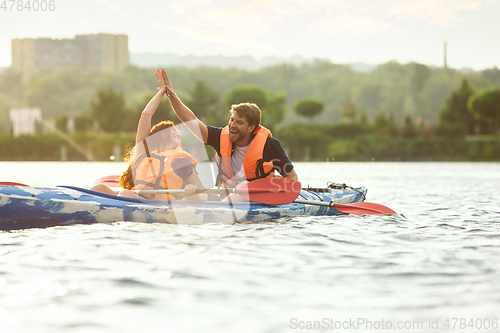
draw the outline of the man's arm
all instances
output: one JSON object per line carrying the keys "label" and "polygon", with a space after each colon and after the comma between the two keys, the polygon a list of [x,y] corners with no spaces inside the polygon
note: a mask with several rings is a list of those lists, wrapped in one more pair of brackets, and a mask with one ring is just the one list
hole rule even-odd
{"label": "man's arm", "polygon": [[287,178],[294,180],[298,180],[298,176],[292,164],[283,148],[278,140],[274,138],[268,138],[264,147],[263,161],[272,161],[275,168],[281,175],[282,177]]}
{"label": "man's arm", "polygon": [[284,178],[288,178],[296,181],[298,180],[297,172],[296,174],[295,169],[292,169],[289,173],[285,174],[282,174],[283,179]]}
{"label": "man's arm", "polygon": [[173,89],[172,85],[167,75],[165,70],[162,68],[161,72],[163,79],[165,82],[165,92],[169,100],[174,111],[178,117],[191,131],[194,134],[204,143],[206,143],[208,138],[208,132],[207,127],[202,121],[198,119],[195,115],[178,97],[175,93]]}

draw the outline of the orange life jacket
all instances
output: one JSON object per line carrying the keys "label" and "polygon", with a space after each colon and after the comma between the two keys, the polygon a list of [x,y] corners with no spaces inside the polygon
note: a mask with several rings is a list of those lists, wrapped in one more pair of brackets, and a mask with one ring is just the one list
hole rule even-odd
{"label": "orange life jacket", "polygon": [[[174,150],[169,150],[159,153],[157,150],[149,151],[149,157],[144,157],[135,169],[133,190],[150,189],[182,189],[184,180],[176,174],[172,167],[172,163],[179,158],[188,158],[196,167],[197,161],[190,154],[181,149]],[[161,199],[170,199],[170,194],[154,194],[152,195],[143,195],[148,198]]]}
{"label": "orange life jacket", "polygon": [[[267,178],[274,177],[274,170],[272,161],[266,162],[263,161],[263,153],[265,144],[268,137],[272,137],[271,132],[266,128],[260,125],[254,132],[255,136],[252,140],[248,148],[244,161],[243,166],[245,174],[245,178],[250,181],[262,178]],[[227,126],[222,129],[220,140],[220,157],[218,154],[217,159],[219,168],[219,172],[216,185],[224,187],[233,187],[237,185],[233,179],[234,175],[231,163],[231,158],[233,149],[233,145],[229,138],[229,128]]]}

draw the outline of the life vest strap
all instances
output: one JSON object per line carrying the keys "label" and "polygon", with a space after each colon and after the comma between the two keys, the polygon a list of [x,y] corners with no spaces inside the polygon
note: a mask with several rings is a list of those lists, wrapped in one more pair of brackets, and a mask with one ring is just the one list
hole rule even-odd
{"label": "life vest strap", "polygon": [[[161,186],[160,184],[163,178],[162,176],[164,172],[164,164],[163,162],[165,158],[159,155],[152,153],[151,154],[148,150],[148,161],[153,167],[151,157],[152,158],[159,160],[159,170],[156,176],[154,183],[141,180],[138,180],[134,179],[134,185],[143,185],[152,187],[154,189],[164,189],[168,187],[166,186]],[[152,194],[152,198],[153,198],[157,195],[156,194]],[[153,173],[154,171],[155,173],[154,168],[153,168]]]}
{"label": "life vest strap", "polygon": [[[222,165],[222,159],[228,157],[218,157],[217,159],[216,157],[216,162],[218,169],[218,174],[216,178],[216,181],[215,186],[218,187],[223,185],[223,184],[235,186],[233,185],[237,185],[233,182],[235,181],[231,181],[231,176],[224,172]],[[233,184],[228,184],[231,183]]]}
{"label": "life vest strap", "polygon": [[266,178],[274,172],[274,168],[272,168],[267,172],[265,172],[264,167],[264,163],[263,159],[259,159],[257,162],[257,165],[255,171],[256,176],[253,178],[247,179],[247,181],[251,181],[263,178]]}

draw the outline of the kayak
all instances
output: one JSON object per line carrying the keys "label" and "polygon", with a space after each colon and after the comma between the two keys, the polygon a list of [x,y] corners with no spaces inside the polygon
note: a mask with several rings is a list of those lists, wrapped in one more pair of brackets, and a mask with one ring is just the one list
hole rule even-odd
{"label": "kayak", "polygon": [[0,185],[0,230],[11,230],[31,228],[42,228],[75,224],[110,223],[123,221],[153,223],[188,224],[258,222],[285,217],[310,216],[330,216],[344,214],[335,204],[344,204],[361,203],[365,200],[367,189],[363,187],[355,188],[341,184],[332,184],[325,188],[302,188],[298,197],[294,202],[283,204],[266,204],[255,202],[234,202],[208,201],[140,199],[120,197],[71,186],[43,187]]}

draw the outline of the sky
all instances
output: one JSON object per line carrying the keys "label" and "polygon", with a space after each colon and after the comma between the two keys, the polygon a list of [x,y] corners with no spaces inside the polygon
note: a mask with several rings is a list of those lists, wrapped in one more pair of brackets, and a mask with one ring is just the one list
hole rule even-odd
{"label": "sky", "polygon": [[[231,56],[250,55],[259,59],[266,56],[290,57],[297,55],[308,58],[328,59],[335,63],[363,63],[375,65],[394,60],[402,63],[415,62],[435,66],[443,66],[444,43],[447,42],[448,66],[459,69],[468,68],[478,70],[500,66],[500,0],[253,0],[30,0],[34,6],[34,1],[52,3],[54,10],[36,11],[19,7],[19,0],[0,0],[0,67],[11,66],[11,40],[15,38],[72,38],[78,34],[116,33],[129,35],[129,52],[174,53],[180,55],[222,55]],[[29,0],[20,0],[26,5]]]}

